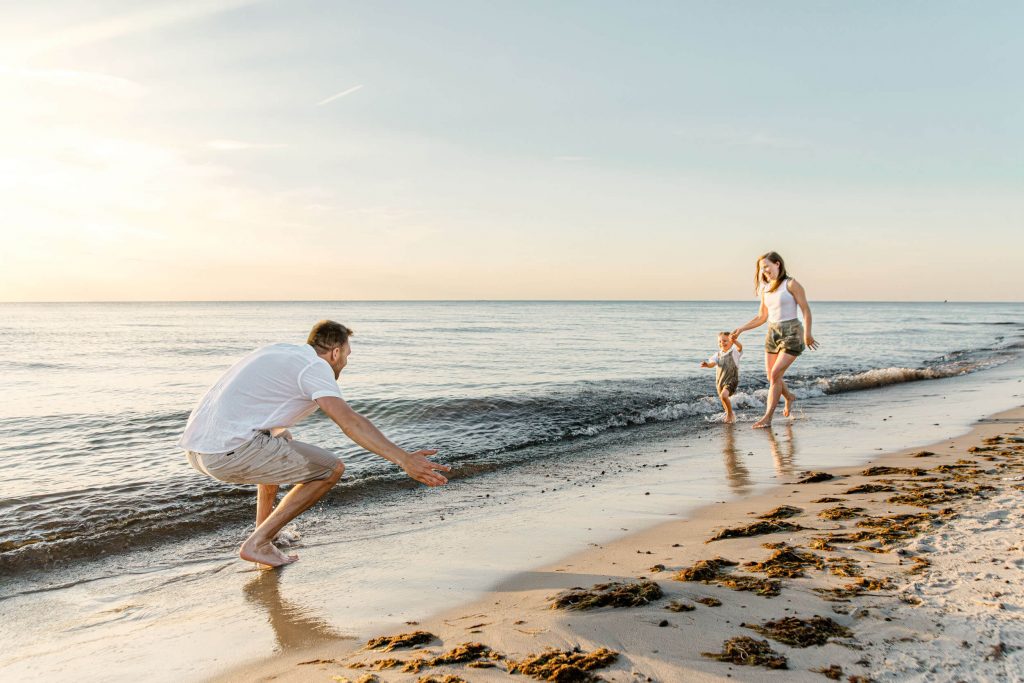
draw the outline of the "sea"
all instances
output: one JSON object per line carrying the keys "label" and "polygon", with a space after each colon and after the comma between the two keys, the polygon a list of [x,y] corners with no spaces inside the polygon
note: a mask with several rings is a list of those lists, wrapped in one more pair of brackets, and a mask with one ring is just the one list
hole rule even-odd
{"label": "sea", "polygon": [[[616,496],[648,482],[642,469],[655,466],[652,444],[672,443],[677,482],[669,507],[680,511],[705,488],[717,496],[744,495],[800,469],[792,447],[802,430],[856,430],[861,435],[851,448],[866,456],[863,429],[876,429],[884,446],[902,446],[899,429],[858,423],[858,414],[878,416],[900,403],[919,437],[935,404],[955,398],[958,386],[980,398],[997,376],[1005,389],[996,408],[1019,402],[1021,353],[1024,349],[1024,303],[813,302],[814,334],[821,348],[803,353],[785,377],[798,398],[794,421],[776,417],[774,464],[761,471],[743,444],[720,473],[703,471],[701,440],[735,428],[743,441],[763,410],[767,387],[763,363],[763,329],[744,333],[737,407],[740,425],[725,426],[712,371],[699,365],[717,350],[717,332],[731,330],[755,317],[757,302],[563,301],[355,302],[286,302],[0,304],[0,607],[10,648],[0,655],[0,672],[60,679],[76,661],[102,661],[96,638],[153,629],[159,609],[128,598],[183,580],[200,595],[210,576],[239,566],[234,554],[254,516],[254,487],[223,484],[193,471],[175,444],[197,400],[229,367],[250,351],[275,342],[303,343],[313,323],[330,318],[354,328],[353,352],[338,382],[345,399],[401,447],[438,449],[436,460],[452,467],[451,485],[430,491],[408,480],[396,466],[356,446],[319,412],[291,429],[296,438],[334,450],[346,461],[346,476],[292,531],[306,555],[326,547],[359,548],[361,557],[344,559],[350,569],[366,563],[365,547],[398,553],[409,527],[461,514],[471,535],[473,510],[495,509],[489,528],[514,534],[515,510],[538,509],[527,501],[572,489],[581,500],[602,490],[597,471],[614,473]],[[146,667],[112,655],[96,681],[139,675]],[[555,533],[543,552],[515,557],[516,568],[546,561],[561,547]],[[168,669],[168,679],[203,679],[205,668]],[[356,632],[368,622],[350,615],[345,625],[324,626],[328,632]],[[482,589],[499,576],[493,571],[465,578],[466,584]],[[39,619],[40,605],[61,611],[61,618]],[[373,599],[362,596],[360,615],[374,609]],[[278,636],[266,648],[285,647]],[[391,605],[387,617],[402,617]]]}

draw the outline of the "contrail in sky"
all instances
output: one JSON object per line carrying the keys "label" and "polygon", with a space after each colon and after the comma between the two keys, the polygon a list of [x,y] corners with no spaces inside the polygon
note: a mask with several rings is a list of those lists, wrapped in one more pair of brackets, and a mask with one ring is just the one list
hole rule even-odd
{"label": "contrail in sky", "polygon": [[322,106],[335,100],[355,92],[365,87],[361,84],[347,89],[331,96],[317,103],[317,106]]}

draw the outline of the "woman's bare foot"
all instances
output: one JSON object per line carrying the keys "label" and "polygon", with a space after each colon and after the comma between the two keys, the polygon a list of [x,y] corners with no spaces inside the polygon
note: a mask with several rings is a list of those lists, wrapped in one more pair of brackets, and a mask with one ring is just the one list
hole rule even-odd
{"label": "woman's bare foot", "polygon": [[790,417],[793,408],[796,402],[796,398],[795,394],[789,393],[783,396],[785,402],[784,407],[783,413],[785,417]]}
{"label": "woman's bare foot", "polygon": [[724,423],[730,424],[735,423],[736,419],[735,414],[733,413],[727,413],[724,419]]}
{"label": "woman's bare foot", "polygon": [[273,568],[294,562],[298,559],[298,555],[287,555],[271,543],[268,542],[258,545],[248,539],[240,549],[239,556],[244,560],[250,561],[266,567]]}
{"label": "woman's bare foot", "polygon": [[771,417],[763,417],[751,426],[754,429],[760,429],[767,428],[771,426]]}

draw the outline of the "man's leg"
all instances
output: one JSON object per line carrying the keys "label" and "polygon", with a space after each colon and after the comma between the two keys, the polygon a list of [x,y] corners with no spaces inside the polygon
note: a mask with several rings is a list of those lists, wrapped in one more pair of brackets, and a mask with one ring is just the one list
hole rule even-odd
{"label": "man's leg", "polygon": [[299,558],[295,555],[286,555],[272,544],[272,540],[283,527],[308,509],[326,494],[340,479],[344,471],[344,465],[340,462],[326,479],[295,485],[252,534],[241,546],[239,554],[242,559],[273,567],[293,562]]}
{"label": "man's leg", "polygon": [[257,490],[256,526],[261,525],[269,516],[273,510],[277,495],[279,490],[279,486],[275,484],[259,484]]}

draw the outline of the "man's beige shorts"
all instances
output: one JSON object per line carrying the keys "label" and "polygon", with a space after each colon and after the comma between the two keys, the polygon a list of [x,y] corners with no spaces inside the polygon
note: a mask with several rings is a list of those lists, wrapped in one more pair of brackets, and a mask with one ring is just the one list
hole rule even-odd
{"label": "man's beige shorts", "polygon": [[197,470],[224,482],[240,484],[296,484],[325,479],[333,472],[341,460],[331,452],[313,445],[293,440],[272,436],[267,432],[261,432],[254,438],[231,452],[216,454],[203,454],[190,451],[186,452],[189,463]]}

